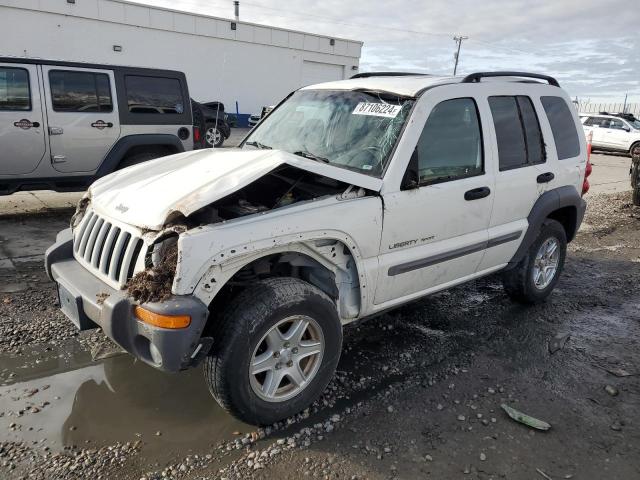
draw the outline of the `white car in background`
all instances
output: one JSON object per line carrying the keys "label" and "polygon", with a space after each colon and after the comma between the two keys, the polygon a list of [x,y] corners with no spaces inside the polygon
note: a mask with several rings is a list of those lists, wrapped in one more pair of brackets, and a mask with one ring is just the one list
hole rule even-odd
{"label": "white car in background", "polygon": [[635,154],[640,155],[640,120],[628,114],[619,114],[615,115],[602,113],[604,114],[580,114],[581,121],[585,130],[585,134],[593,133],[592,140],[592,145],[593,149],[610,151],[625,152],[631,155]]}

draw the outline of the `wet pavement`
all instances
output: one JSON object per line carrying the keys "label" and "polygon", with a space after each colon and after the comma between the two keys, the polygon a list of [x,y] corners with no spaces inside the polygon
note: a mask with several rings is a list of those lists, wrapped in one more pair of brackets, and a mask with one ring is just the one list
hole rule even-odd
{"label": "wet pavement", "polygon": [[[0,412],[5,412],[0,421],[0,441],[23,441],[31,443],[46,439],[46,445],[54,450],[60,451],[69,446],[91,444],[94,448],[121,442],[143,440],[145,445],[145,460],[150,463],[163,460],[168,451],[186,454],[203,445],[210,445],[234,438],[234,432],[244,433],[254,429],[233,419],[213,401],[204,383],[200,369],[169,375],[156,370],[124,353],[94,363],[90,354],[79,348],[75,349],[71,345],[43,352],[31,351],[17,358],[7,355],[0,357],[1,367],[17,375],[4,381],[0,391]],[[24,356],[30,360],[25,365]]]}

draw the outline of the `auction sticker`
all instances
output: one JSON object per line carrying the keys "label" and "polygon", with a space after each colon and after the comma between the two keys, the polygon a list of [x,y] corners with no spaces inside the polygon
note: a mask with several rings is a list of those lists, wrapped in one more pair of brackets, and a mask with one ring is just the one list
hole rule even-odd
{"label": "auction sticker", "polygon": [[393,105],[381,103],[374,103],[360,102],[355,108],[352,114],[357,115],[365,115],[383,117],[391,118],[395,118],[400,111],[402,107],[398,105]]}

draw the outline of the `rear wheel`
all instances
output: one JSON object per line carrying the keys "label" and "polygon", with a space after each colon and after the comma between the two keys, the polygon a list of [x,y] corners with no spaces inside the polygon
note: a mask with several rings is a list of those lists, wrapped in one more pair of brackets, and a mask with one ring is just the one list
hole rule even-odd
{"label": "rear wheel", "polygon": [[218,148],[222,146],[224,142],[224,136],[221,131],[216,124],[207,124],[205,135],[205,139],[206,143],[209,148]]}
{"label": "rear wheel", "polygon": [[558,280],[565,261],[567,244],[566,233],[563,226],[555,220],[548,219],[543,223],[540,233],[529,249],[527,253],[517,266],[503,273],[503,283],[506,293],[513,299],[519,302],[530,304],[542,302],[550,295]]}
{"label": "rear wheel", "polygon": [[334,372],[341,352],[342,332],[334,301],[316,287],[295,278],[272,278],[257,283],[243,292],[230,303],[214,333],[214,347],[204,366],[205,377],[211,393],[222,407],[241,420],[253,424],[270,424],[288,417],[306,408],[322,394]]}

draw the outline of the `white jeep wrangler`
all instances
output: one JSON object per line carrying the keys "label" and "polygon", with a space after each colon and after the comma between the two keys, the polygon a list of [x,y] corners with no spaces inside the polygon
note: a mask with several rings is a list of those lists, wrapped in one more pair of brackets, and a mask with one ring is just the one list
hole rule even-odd
{"label": "white jeep wrangler", "polygon": [[556,286],[565,258],[567,242],[572,240],[584,216],[588,169],[585,135],[569,98],[552,77],[518,72],[476,73],[463,78],[394,74],[361,74],[351,79],[305,87],[288,96],[250,133],[237,150],[186,152],[128,168],[95,182],[79,205],[70,229],[62,231],[46,255],[46,270],[57,283],[62,311],[81,329],[101,327],[108,336],[142,361],[166,371],[178,371],[204,362],[204,373],[212,394],[222,406],[244,421],[265,425],[299,412],[318,398],[330,380],[340,357],[343,325],[473,279],[502,270],[506,292],[517,301],[531,303],[544,300]]}

